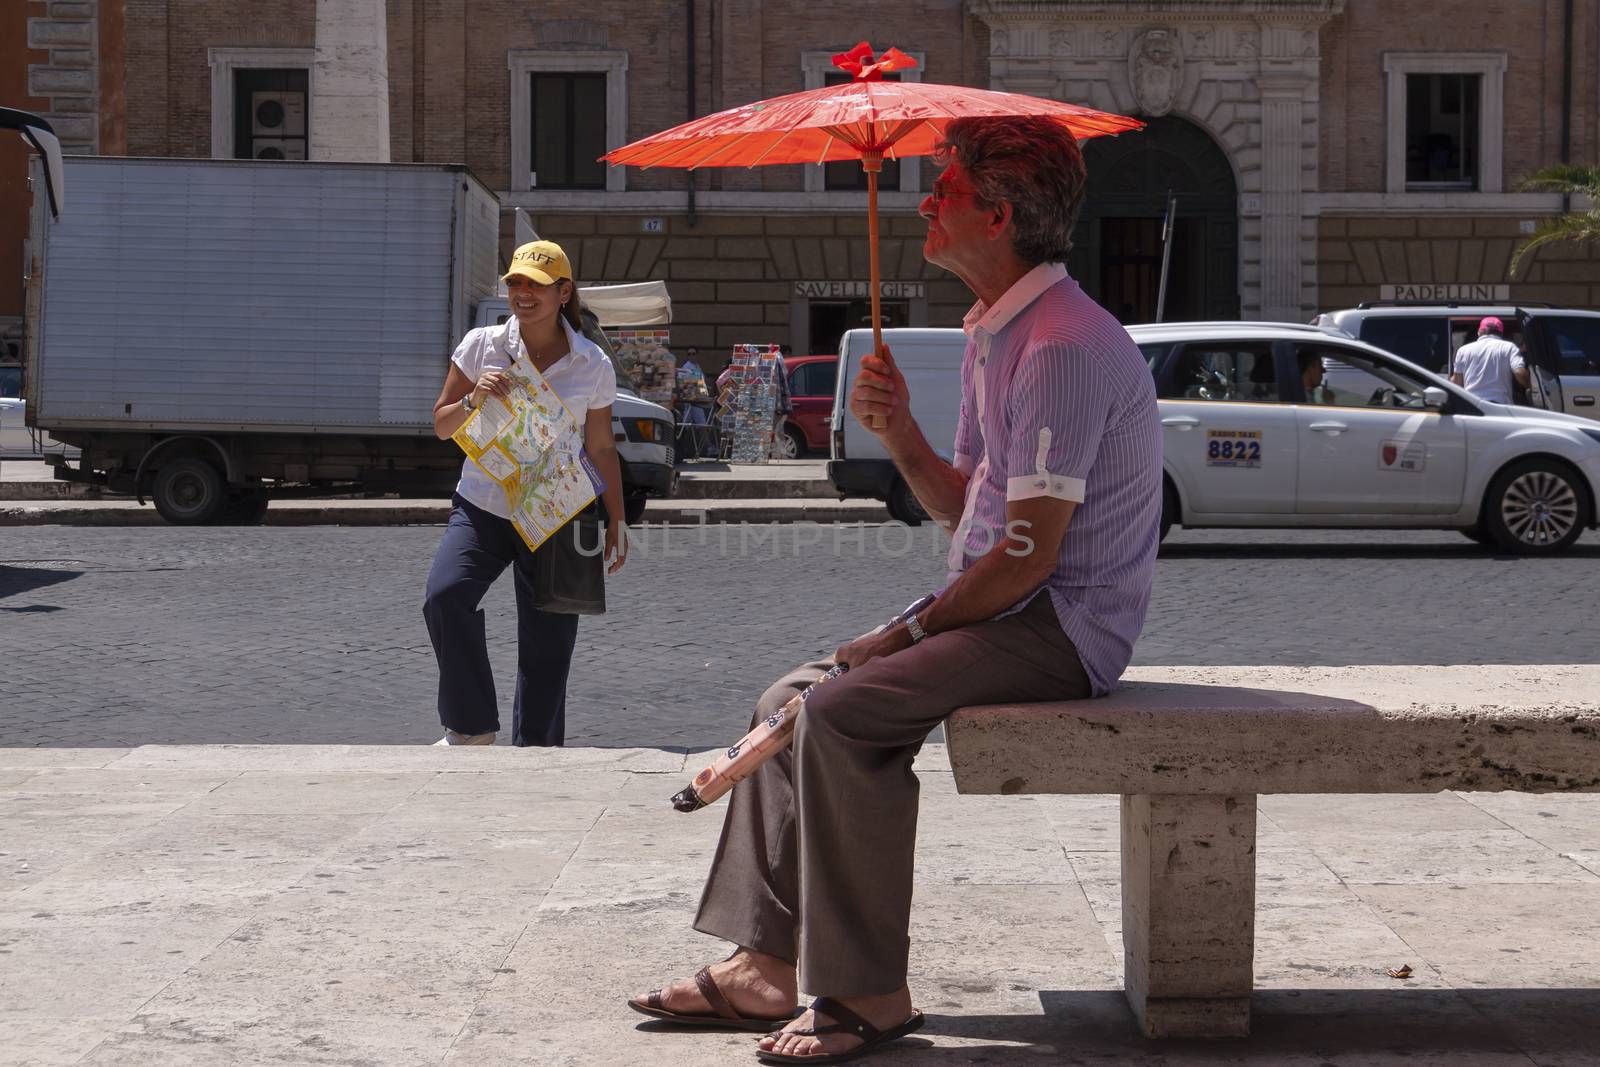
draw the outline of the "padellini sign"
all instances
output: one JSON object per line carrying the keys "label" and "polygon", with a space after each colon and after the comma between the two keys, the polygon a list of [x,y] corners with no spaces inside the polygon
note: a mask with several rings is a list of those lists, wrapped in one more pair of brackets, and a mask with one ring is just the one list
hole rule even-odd
{"label": "padellini sign", "polygon": [[[802,298],[815,299],[867,299],[870,295],[870,283],[866,281],[818,281],[795,281],[795,295]],[[880,299],[919,299],[925,296],[925,283],[884,281],[880,283]]]}
{"label": "padellini sign", "polygon": [[1452,302],[1457,303],[1505,303],[1510,301],[1510,286],[1506,284],[1474,283],[1400,283],[1380,285],[1380,299],[1432,303]]}

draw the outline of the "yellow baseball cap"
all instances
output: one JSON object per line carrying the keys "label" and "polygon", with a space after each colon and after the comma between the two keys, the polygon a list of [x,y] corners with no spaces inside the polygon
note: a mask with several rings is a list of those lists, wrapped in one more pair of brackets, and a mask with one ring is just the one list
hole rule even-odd
{"label": "yellow baseball cap", "polygon": [[501,280],[507,280],[514,275],[525,277],[541,285],[548,285],[560,280],[572,280],[573,275],[569,259],[559,245],[550,241],[536,241],[522,245],[515,250],[510,267]]}

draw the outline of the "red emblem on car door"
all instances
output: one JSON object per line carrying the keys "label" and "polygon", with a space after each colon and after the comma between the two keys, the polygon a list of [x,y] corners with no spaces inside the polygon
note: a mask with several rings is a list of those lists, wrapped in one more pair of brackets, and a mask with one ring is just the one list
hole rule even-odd
{"label": "red emblem on car door", "polygon": [[1398,450],[1396,446],[1392,444],[1385,444],[1382,448],[1382,459],[1385,466],[1392,466],[1395,462],[1398,456]]}

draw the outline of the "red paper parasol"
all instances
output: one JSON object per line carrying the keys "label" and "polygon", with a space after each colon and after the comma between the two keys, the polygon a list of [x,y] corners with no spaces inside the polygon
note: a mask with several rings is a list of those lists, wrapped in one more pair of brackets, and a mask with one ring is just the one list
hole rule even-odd
{"label": "red paper parasol", "polygon": [[868,178],[868,195],[872,317],[876,352],[881,350],[877,180],[883,160],[932,154],[949,120],[966,117],[1040,116],[1055,119],[1080,139],[1142,128],[1138,120],[1071,104],[1021,95],[946,84],[883,80],[883,74],[915,67],[917,62],[892,47],[876,60],[865,40],[850,51],[833,57],[834,66],[855,76],[853,81],[751,103],[692,121],[613,150],[602,157],[606,162],[647,167],[755,166],[860,159]]}

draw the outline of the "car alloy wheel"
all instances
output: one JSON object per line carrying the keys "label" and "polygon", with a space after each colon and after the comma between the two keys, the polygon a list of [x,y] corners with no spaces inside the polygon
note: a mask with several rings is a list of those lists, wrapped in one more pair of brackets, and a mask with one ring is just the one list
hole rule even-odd
{"label": "car alloy wheel", "polygon": [[1530,544],[1542,546],[1555,544],[1568,535],[1578,522],[1578,497],[1568,481],[1552,472],[1540,470],[1527,473],[1514,480],[1502,496],[1501,513],[1507,528],[1521,540]]}
{"label": "car alloy wheel", "polygon": [[1491,486],[1484,517],[1486,531],[1502,549],[1528,554],[1561,552],[1578,539],[1589,514],[1589,501],[1584,487],[1566,467],[1541,459],[1529,459],[1512,465],[1498,475]]}

